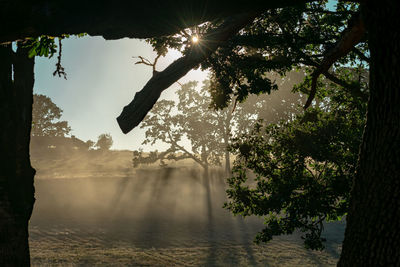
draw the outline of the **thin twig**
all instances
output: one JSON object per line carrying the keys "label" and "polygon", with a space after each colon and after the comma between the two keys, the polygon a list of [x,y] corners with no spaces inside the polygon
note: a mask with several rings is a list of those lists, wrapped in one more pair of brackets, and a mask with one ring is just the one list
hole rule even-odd
{"label": "thin twig", "polygon": [[59,37],[58,39],[59,43],[59,48],[56,66],[56,70],[53,72],[53,76],[58,75],[59,77],[63,76],[66,81],[67,77],[67,73],[66,73],[64,68],[61,64],[62,48],[62,41],[61,43],[62,38]]}

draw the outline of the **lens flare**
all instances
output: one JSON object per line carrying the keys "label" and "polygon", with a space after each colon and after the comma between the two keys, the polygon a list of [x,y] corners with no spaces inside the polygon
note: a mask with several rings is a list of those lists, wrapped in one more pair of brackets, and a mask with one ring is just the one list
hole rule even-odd
{"label": "lens flare", "polygon": [[194,43],[198,43],[199,41],[199,40],[198,36],[193,36],[192,39],[193,44]]}

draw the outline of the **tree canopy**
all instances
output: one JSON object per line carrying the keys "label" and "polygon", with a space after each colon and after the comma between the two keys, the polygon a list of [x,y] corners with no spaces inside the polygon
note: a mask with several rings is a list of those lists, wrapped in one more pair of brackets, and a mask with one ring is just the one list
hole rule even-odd
{"label": "tree canopy", "polygon": [[[208,165],[221,165],[221,159],[225,158],[225,167],[229,176],[230,172],[230,156],[227,150],[231,138],[249,132],[258,119],[263,119],[269,122],[273,122],[291,118],[299,109],[300,94],[291,92],[293,81],[301,81],[303,74],[295,72],[291,72],[286,79],[277,78],[281,90],[268,95],[251,96],[245,103],[232,103],[228,108],[221,110],[216,110],[211,107],[210,90],[210,80],[205,80],[199,89],[198,83],[193,81],[182,85],[180,89],[176,91],[179,101],[165,100],[158,101],[142,122],[140,127],[146,129],[146,138],[142,143],[154,145],[158,141],[168,144],[169,148],[163,152],[155,151],[146,156],[141,152],[134,152],[134,166],[144,163],[152,163],[160,159],[161,165],[165,165],[164,160],[177,160],[190,158],[206,169]],[[190,150],[184,143],[190,141]]]}
{"label": "tree canopy", "polygon": [[[255,215],[264,217],[266,227],[256,237],[256,242],[267,242],[277,235],[291,234],[296,230],[303,232],[304,243],[307,248],[322,249],[324,240],[321,236],[326,221],[340,220],[348,211],[351,184],[354,177],[363,128],[365,123],[366,103],[365,99],[353,94],[334,84],[325,83],[325,89],[318,94],[319,105],[309,109],[303,114],[298,114],[293,121],[281,121],[275,124],[258,123],[250,133],[242,135],[234,139],[231,149],[236,156],[233,171],[233,177],[228,180],[229,188],[227,192],[229,200],[224,206],[236,214],[246,216]],[[357,77],[357,72],[353,70],[352,75]]]}
{"label": "tree canopy", "polygon": [[32,117],[32,125],[31,136],[49,136],[64,137],[70,133],[71,129],[67,121],[58,121],[61,117],[63,111],[48,97],[44,95],[38,94],[34,94],[33,98]]}
{"label": "tree canopy", "polygon": [[[142,156],[142,153],[134,153],[134,166],[141,163],[151,163],[159,159],[163,165],[165,160],[179,160],[187,158],[194,160],[197,163],[207,172],[209,165],[220,165],[221,155],[224,154],[225,148],[222,143],[228,127],[225,123],[229,116],[229,112],[217,112],[209,109],[209,104],[207,96],[207,82],[200,91],[196,91],[197,83],[193,81],[182,85],[180,89],[176,92],[179,99],[178,103],[168,100],[162,100],[156,103],[151,111],[141,124],[141,128],[146,128],[146,138],[142,144],[153,144],[158,141],[168,144],[169,148],[165,151],[160,153],[154,152],[147,157]],[[185,140],[190,142],[190,148],[184,145]]]}
{"label": "tree canopy", "polygon": [[[184,56],[174,62],[162,72],[156,73],[123,111],[117,119],[124,133],[135,127],[156,102],[161,92],[191,69],[200,66],[211,71],[213,76],[212,95],[216,107],[225,107],[232,97],[240,101],[244,101],[249,93],[267,93],[276,88],[276,84],[264,74],[270,71],[276,71],[282,74],[294,68],[306,66],[309,72],[310,96],[306,103],[308,107],[315,94],[317,79],[321,74],[349,89],[354,89],[351,84],[346,83],[335,76],[330,69],[335,62],[334,68],[343,64],[364,65],[368,61],[365,31],[358,9],[360,5],[353,3],[338,2],[336,10],[332,11],[327,6],[328,1],[320,1],[307,4],[301,1],[295,6],[236,16],[223,21],[214,21],[195,26],[172,36],[153,38],[149,40],[159,55],[163,55],[170,48],[179,49]],[[196,43],[191,43],[191,35],[196,35],[200,40]]]}
{"label": "tree canopy", "polygon": [[[113,142],[112,137],[110,134],[106,133],[98,136],[98,139],[95,145],[97,148],[103,151],[106,151],[111,149]],[[89,147],[89,149],[92,144],[93,146],[93,143],[89,140],[91,142],[87,142],[87,144]]]}

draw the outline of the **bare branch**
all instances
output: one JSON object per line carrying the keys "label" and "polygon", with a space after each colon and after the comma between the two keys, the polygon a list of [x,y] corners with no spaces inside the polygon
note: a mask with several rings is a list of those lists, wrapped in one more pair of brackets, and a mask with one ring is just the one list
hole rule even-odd
{"label": "bare branch", "polygon": [[321,63],[317,69],[312,73],[312,80],[310,94],[303,109],[307,109],[311,105],[312,101],[315,97],[318,77],[322,74],[327,72],[334,62],[346,55],[353,50],[355,45],[359,43],[362,39],[365,33],[365,26],[361,14],[357,12],[352,18],[348,28],[343,32],[341,37],[336,43],[333,48],[327,51]]}
{"label": "bare branch", "polygon": [[136,62],[134,63],[136,64],[142,64],[150,66],[153,66],[153,64],[147,59],[141,56],[137,56],[139,57],[132,57],[134,58],[138,58],[141,60]]}
{"label": "bare branch", "polygon": [[192,46],[189,50],[188,54],[176,60],[161,72],[156,72],[143,88],[140,92],[136,93],[132,102],[125,106],[117,120],[122,131],[126,134],[140,123],[159,98],[162,91],[163,91],[182,77],[193,68],[197,66],[203,61],[221,45],[237,33],[241,29],[256,17],[256,13],[248,13],[230,17],[219,27],[211,31],[203,36],[198,44]]}
{"label": "bare branch", "polygon": [[153,74],[154,76],[157,72],[156,69],[156,65],[158,60],[161,56],[161,54],[158,54],[156,58],[155,58],[153,63],[151,63],[148,59],[141,56],[135,57],[132,58],[136,58],[141,59],[138,61],[134,63],[136,64],[143,64],[149,66],[151,66],[153,70]]}
{"label": "bare branch", "polygon": [[53,76],[58,75],[59,77],[63,76],[66,81],[67,77],[67,75],[64,68],[61,64],[62,48],[62,41],[61,43],[62,38],[59,37],[58,39],[59,43],[59,48],[56,66],[56,70],[53,72]]}

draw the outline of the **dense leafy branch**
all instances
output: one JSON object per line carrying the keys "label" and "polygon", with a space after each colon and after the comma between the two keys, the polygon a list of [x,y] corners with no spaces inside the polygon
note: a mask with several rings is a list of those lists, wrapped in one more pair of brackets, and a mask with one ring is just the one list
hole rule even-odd
{"label": "dense leafy branch", "polygon": [[35,137],[41,136],[54,137],[64,137],[70,133],[71,129],[67,121],[59,121],[62,115],[62,111],[48,96],[38,94],[34,94],[33,98],[32,117],[32,124],[31,135]]}
{"label": "dense leafy branch", "polygon": [[[312,73],[312,80],[310,93],[305,105],[304,108],[308,108],[311,104],[312,100],[314,99],[317,88],[317,80],[320,75],[327,72],[334,62],[335,62],[340,58],[346,55],[351,51],[353,51],[355,46],[361,41],[365,34],[365,26],[361,14],[357,12],[350,20],[351,24],[343,33],[341,37],[333,47],[326,52],[322,61],[319,65],[317,69]],[[357,54],[360,55],[359,51]]]}
{"label": "dense leafy branch", "polygon": [[[228,180],[229,188],[227,192],[229,200],[224,206],[236,214],[247,216],[255,215],[264,217],[266,227],[256,237],[256,242],[267,242],[277,235],[290,234],[297,230],[303,232],[304,243],[307,248],[318,249],[324,249],[322,233],[325,221],[340,220],[347,212],[349,203],[350,187],[354,174],[363,127],[365,119],[366,101],[353,95],[350,91],[344,90],[335,84],[326,85],[317,95],[321,104],[308,110],[303,114],[299,115],[292,121],[282,121],[276,124],[266,125],[262,123],[255,126],[252,132],[234,139],[231,149],[237,156],[233,169],[233,177]],[[349,70],[353,80],[358,74],[356,70]],[[347,75],[347,70],[343,70],[342,76]]]}

